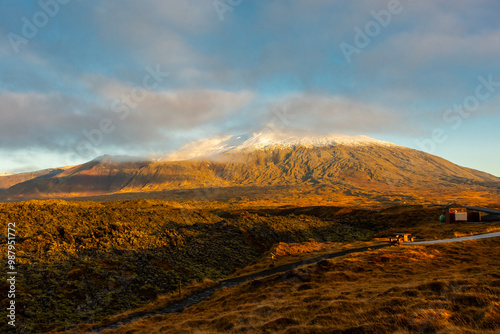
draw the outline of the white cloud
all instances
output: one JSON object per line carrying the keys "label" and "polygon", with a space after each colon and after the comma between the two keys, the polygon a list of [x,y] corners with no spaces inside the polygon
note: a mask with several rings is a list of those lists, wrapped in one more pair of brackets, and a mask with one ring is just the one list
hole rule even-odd
{"label": "white cloud", "polygon": [[[121,101],[123,94],[130,96],[132,87],[114,80],[101,78],[97,80],[104,89],[99,103],[92,105],[85,104],[80,101],[54,94],[45,95],[41,94],[4,92],[0,94],[0,140],[1,146],[13,149],[23,149],[36,147],[50,150],[63,151],[83,140],[88,140],[82,131],[90,132],[99,128],[102,119],[110,119],[113,123],[113,131],[103,135],[98,151],[102,153],[113,153],[117,147],[141,148],[151,144],[164,142],[170,130],[189,129],[215,123],[227,117],[235,117],[240,110],[248,106],[254,98],[254,94],[249,91],[232,92],[220,90],[180,90],[164,92],[143,91],[144,100],[129,100],[134,104],[128,106],[129,111],[126,118],[120,118],[123,114],[114,109],[113,100]],[[167,145],[164,150],[173,149]],[[125,101],[120,106],[127,106]]]}
{"label": "white cloud", "polygon": [[12,147],[39,146],[56,147],[61,146],[61,141],[69,134],[77,129],[76,124],[85,125],[85,119],[81,116],[75,114],[71,107],[75,105],[75,101],[71,101],[57,94],[50,95],[46,95],[34,93],[22,93],[4,92],[0,94],[0,120],[0,141],[3,147]]}
{"label": "white cloud", "polygon": [[371,103],[370,104],[344,97],[321,94],[314,94],[302,93],[288,96],[270,104],[268,108],[268,119],[274,119],[276,128],[293,128],[311,131],[329,133],[360,134],[388,132],[406,133],[416,131],[413,125],[409,125],[403,114],[409,112]]}
{"label": "white cloud", "polygon": [[149,119],[150,125],[162,125],[166,127],[189,127],[201,125],[206,123],[215,122],[225,117],[230,116],[237,117],[238,112],[250,104],[254,98],[254,94],[249,91],[231,92],[220,90],[215,90],[206,89],[202,90],[182,90],[178,91],[153,93],[140,105],[141,117],[145,117]]}
{"label": "white cloud", "polygon": [[[116,129],[105,136],[101,150],[105,153],[113,153],[123,149],[167,145],[174,136],[206,131],[225,134],[227,130],[250,131],[269,123],[278,116],[274,112],[284,107],[293,116],[284,126],[325,132],[413,134],[426,126],[442,126],[442,110],[462,101],[477,86],[477,76],[497,72],[500,64],[500,24],[496,16],[500,7],[496,0],[458,1],[451,3],[443,0],[401,1],[405,9],[349,64],[340,60],[339,42],[352,40],[355,26],[363,27],[372,17],[370,12],[387,8],[387,0],[362,0],[354,2],[324,0],[306,1],[301,0],[244,2],[231,13],[232,20],[220,21],[211,0],[153,0],[145,2],[125,0],[76,2],[69,6],[16,57],[2,57],[0,103],[0,144],[11,149],[35,147],[58,151],[62,145],[72,145],[82,139],[82,130],[95,129],[102,118],[109,117],[115,121]],[[128,118],[120,120],[112,109],[112,103],[141,85],[145,67],[157,65],[172,74],[132,110]],[[498,98],[494,97],[478,110],[477,116],[497,113]],[[4,38],[0,43],[0,55],[8,46]],[[4,20],[0,33],[5,36],[8,20]],[[292,90],[300,93],[279,98]],[[270,102],[261,100],[262,96],[275,98]]]}

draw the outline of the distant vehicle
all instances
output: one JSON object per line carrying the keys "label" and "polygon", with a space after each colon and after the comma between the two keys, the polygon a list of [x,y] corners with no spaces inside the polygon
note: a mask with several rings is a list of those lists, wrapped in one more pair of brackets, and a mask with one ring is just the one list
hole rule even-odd
{"label": "distant vehicle", "polygon": [[412,237],[410,233],[394,233],[392,237],[389,238],[389,241],[397,244],[405,242],[413,242],[415,239],[415,237]]}

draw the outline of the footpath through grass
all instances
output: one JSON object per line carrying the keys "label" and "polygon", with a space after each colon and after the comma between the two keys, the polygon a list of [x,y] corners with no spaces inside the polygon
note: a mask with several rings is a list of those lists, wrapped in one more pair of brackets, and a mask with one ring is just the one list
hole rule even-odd
{"label": "footpath through grass", "polygon": [[129,324],[115,330],[106,330],[101,333],[125,334],[152,333],[287,333],[369,333],[374,334],[397,333],[454,333],[491,334],[500,332],[500,238],[455,243],[412,247],[393,247],[353,254],[308,265],[296,270],[252,281],[239,286],[218,291],[209,299],[177,314],[160,315]]}

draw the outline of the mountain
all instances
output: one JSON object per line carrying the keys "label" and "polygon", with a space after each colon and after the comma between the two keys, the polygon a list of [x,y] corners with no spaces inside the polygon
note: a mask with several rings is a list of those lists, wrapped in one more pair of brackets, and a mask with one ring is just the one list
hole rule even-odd
{"label": "mountain", "polygon": [[324,136],[301,134],[275,131],[275,132],[256,133],[251,136],[247,135],[233,136],[221,136],[208,139],[199,140],[188,144],[182,147],[177,151],[166,156],[163,160],[185,160],[203,157],[213,158],[224,153],[249,152],[254,150],[291,148],[300,146],[310,148],[340,145],[359,146],[373,145],[388,146],[398,146],[391,143],[374,139],[366,136],[351,136],[339,134],[331,134]]}
{"label": "mountain", "polygon": [[8,188],[16,184],[37,178],[49,177],[55,175],[63,170],[61,167],[57,169],[48,169],[32,172],[14,174],[8,173],[0,173],[0,191]]}
{"label": "mountain", "polygon": [[63,169],[18,183],[2,191],[0,198],[5,201],[38,198],[99,196],[113,194],[112,199],[143,197],[179,198],[183,200],[198,199],[207,199],[207,188],[218,195],[215,199],[225,201],[273,201],[277,203],[295,203],[299,201],[339,203],[362,203],[426,202],[444,200],[466,200],[470,203],[500,203],[500,178],[483,172],[459,166],[439,157],[415,150],[363,136],[330,135],[326,136],[310,136],[282,133],[259,133],[251,136],[235,136],[217,137],[188,144],[179,150],[160,159],[103,156],[84,164]]}
{"label": "mountain", "polygon": [[[106,155],[97,158],[89,162],[79,165],[31,173],[19,174],[19,182],[0,192],[0,197],[7,200],[14,199],[31,199],[61,197],[69,197],[77,195],[91,195],[108,193],[119,191],[125,187],[135,172],[148,163],[136,158],[119,156],[114,157]],[[0,184],[7,184],[14,181],[13,179],[15,175],[0,177]]]}

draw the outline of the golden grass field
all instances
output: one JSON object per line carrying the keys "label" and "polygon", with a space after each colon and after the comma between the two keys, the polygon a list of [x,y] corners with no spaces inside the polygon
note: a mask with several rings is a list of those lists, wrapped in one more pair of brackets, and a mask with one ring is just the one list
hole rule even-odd
{"label": "golden grass field", "polygon": [[[177,314],[155,316],[127,325],[115,330],[106,330],[101,333],[271,333],[482,333],[499,333],[500,326],[500,238],[447,244],[420,246],[399,246],[322,261],[317,264],[303,266],[292,272],[276,275],[217,292],[208,300]],[[303,254],[296,243],[287,253]],[[304,245],[309,250],[311,245]]]}
{"label": "golden grass field", "polygon": [[[437,221],[442,208],[425,205],[411,205],[369,208],[325,206],[249,206],[217,202],[192,202],[180,203],[151,200],[105,202],[48,200],[0,204],[0,221],[17,223],[16,241],[17,269],[21,274],[17,283],[18,333],[81,332],[155,312],[184,298],[215,285],[223,279],[238,277],[346,250],[387,244],[387,237],[394,232],[410,232],[420,240],[430,240],[500,231],[500,223],[462,224],[442,224]],[[496,240],[414,248],[396,247],[325,261],[305,269],[309,279],[303,281],[297,273],[282,274],[218,292],[211,298],[178,314],[155,317],[160,325],[132,323],[118,329],[118,333],[141,333],[145,331],[201,333],[209,332],[320,332],[329,328],[355,333],[382,333],[389,328],[399,331],[420,331],[419,316],[411,313],[440,298],[441,291],[456,281],[468,281],[463,286],[495,286],[500,276],[485,263],[498,266],[498,237]],[[494,316],[497,291],[493,289],[485,303],[471,309],[471,318],[465,313],[447,318],[447,326],[462,326],[478,333],[489,330],[487,319]],[[390,325],[384,322],[389,315],[377,310],[388,310],[387,299],[420,302],[409,309],[396,308]],[[403,289],[388,297],[377,297],[403,282],[419,292],[415,296]],[[318,315],[336,317],[331,321],[313,321]],[[9,285],[4,281],[0,286],[0,293],[5,296]],[[426,288],[435,278],[442,289]],[[334,312],[322,314],[320,305],[328,305]],[[0,254],[6,254],[6,242],[1,242]],[[262,307],[271,308],[267,314],[257,314]],[[179,280],[183,286],[182,297],[177,292]],[[2,299],[1,306],[6,308],[7,299]],[[354,295],[358,289],[366,297]],[[0,232],[0,239],[6,241],[6,235]],[[425,333],[434,327],[425,325]],[[475,270],[485,271],[477,276]],[[7,328],[3,322],[0,332]],[[469,272],[464,268],[476,268]]]}

